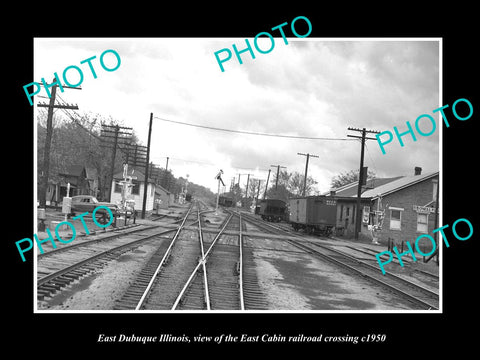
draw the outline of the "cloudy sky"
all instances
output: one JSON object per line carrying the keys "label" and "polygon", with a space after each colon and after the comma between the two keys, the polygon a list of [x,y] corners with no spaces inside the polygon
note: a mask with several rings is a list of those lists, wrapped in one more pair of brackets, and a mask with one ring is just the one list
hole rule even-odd
{"label": "cloudy sky", "polygon": [[[56,71],[61,77],[64,67],[77,65],[85,72],[81,90],[67,90],[59,95],[65,102],[79,104],[78,114],[93,112],[112,117],[133,128],[139,139],[146,145],[150,113],[154,114],[152,136],[151,161],[164,167],[168,155],[170,168],[176,177],[189,175],[191,181],[216,190],[214,177],[220,168],[224,170],[224,180],[228,186],[233,177],[249,173],[255,178],[266,179],[270,165],[283,165],[290,171],[304,172],[306,159],[297,152],[316,154],[320,157],[310,159],[309,174],[318,182],[317,191],[328,191],[333,176],[359,167],[360,142],[347,137],[349,127],[393,132],[393,125],[405,132],[407,120],[413,125],[420,114],[429,114],[440,105],[440,42],[436,39],[348,39],[288,38],[288,46],[279,38],[275,38],[275,47],[269,54],[260,54],[254,49],[256,58],[252,59],[248,52],[242,54],[243,65],[234,57],[224,64],[225,72],[221,71],[213,52],[236,45],[240,50],[245,47],[245,38],[124,38],[36,38],[34,44],[34,82],[44,77],[49,83]],[[366,141],[365,164],[379,176],[413,175],[413,168],[420,165],[425,173],[439,170],[439,126],[428,138],[417,135],[416,143],[408,136],[404,137],[405,146],[401,147],[397,140],[386,146],[385,156],[376,141]],[[162,119],[233,130],[282,135],[329,138],[337,140],[314,140],[250,135],[204,129],[167,122]],[[99,63],[100,53],[113,48],[121,57],[121,66],[113,72],[104,72]],[[98,77],[94,80],[87,65],[79,62],[94,55],[98,56],[92,62]],[[106,54],[105,61],[110,67],[115,64],[113,54]],[[68,78],[71,83],[78,82],[74,71],[68,71]],[[420,127],[425,133],[431,129],[431,124],[421,122]],[[267,37],[265,43],[259,42],[260,48],[267,49],[270,45]],[[48,100],[37,97],[35,102]],[[240,181],[246,184],[246,175]]]}

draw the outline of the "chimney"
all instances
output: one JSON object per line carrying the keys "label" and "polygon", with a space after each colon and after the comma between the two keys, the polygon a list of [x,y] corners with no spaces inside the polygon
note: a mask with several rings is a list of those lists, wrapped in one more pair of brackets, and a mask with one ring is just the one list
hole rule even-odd
{"label": "chimney", "polygon": [[421,167],[415,167],[414,169],[414,173],[415,177],[417,175],[421,175],[422,169]]}
{"label": "chimney", "polygon": [[336,194],[336,190],[330,190],[330,196],[335,196]]}

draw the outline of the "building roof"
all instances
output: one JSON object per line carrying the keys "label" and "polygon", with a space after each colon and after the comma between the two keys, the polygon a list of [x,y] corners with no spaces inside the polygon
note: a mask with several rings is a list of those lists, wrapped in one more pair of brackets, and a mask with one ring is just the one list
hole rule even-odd
{"label": "building roof", "polygon": [[89,167],[85,167],[86,174],[86,178],[89,180],[93,180],[98,178],[98,173],[96,169],[97,168]]}
{"label": "building roof", "polygon": [[370,197],[373,199],[377,198],[380,196],[385,196],[394,192],[398,191],[415,184],[434,177],[439,175],[439,171],[435,172],[431,172],[420,175],[405,176],[393,181],[378,187],[365,191],[362,195],[362,197]]}
{"label": "building roof", "polygon": [[156,184],[155,187],[155,193],[158,194],[156,193],[160,194],[160,192],[157,192],[157,190],[165,192],[167,194],[171,194],[171,192],[160,185],[158,184]]}
{"label": "building roof", "polygon": [[64,176],[72,176],[77,177],[81,176],[85,166],[76,164],[77,165],[72,165],[68,166],[65,172],[59,172],[59,175]]}
{"label": "building roof", "polygon": [[[143,172],[137,168],[132,167],[134,166],[129,166],[128,169],[127,175],[133,177],[133,180],[135,180],[139,182],[144,182],[145,180],[145,176]],[[120,171],[114,174],[114,179],[119,180],[123,180],[123,168],[122,171]],[[150,183],[154,183],[154,182],[150,177],[149,181]]]}
{"label": "building roof", "polygon": [[[353,182],[331,190],[335,191],[335,196],[350,197],[356,197],[357,195],[358,184],[358,180]],[[366,181],[366,190],[363,192],[373,189],[377,188],[383,185],[392,182],[402,177],[397,175],[397,177],[385,178],[371,178]],[[323,194],[324,195],[330,195],[330,191]]]}

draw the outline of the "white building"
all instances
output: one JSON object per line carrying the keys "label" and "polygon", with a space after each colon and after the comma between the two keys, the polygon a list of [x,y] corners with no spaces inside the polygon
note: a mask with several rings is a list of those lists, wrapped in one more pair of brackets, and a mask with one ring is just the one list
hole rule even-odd
{"label": "white building", "polygon": [[[132,177],[133,189],[132,187],[131,192],[126,198],[135,200],[135,210],[140,211],[143,209],[143,203],[145,184],[145,177],[143,172],[132,167],[129,167],[127,176]],[[111,203],[120,203],[122,199],[121,189],[122,190],[120,182],[124,179],[124,174],[122,170],[114,175],[111,194]],[[155,185],[153,181],[149,179],[147,186],[146,212],[151,212],[154,208]]]}

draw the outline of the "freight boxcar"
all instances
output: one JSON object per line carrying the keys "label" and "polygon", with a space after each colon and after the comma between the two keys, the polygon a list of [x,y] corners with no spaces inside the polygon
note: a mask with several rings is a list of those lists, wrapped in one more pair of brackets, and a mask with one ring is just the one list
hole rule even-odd
{"label": "freight boxcar", "polygon": [[308,196],[289,199],[289,203],[290,215],[289,220],[294,230],[304,229],[306,233],[312,234],[317,233],[328,236],[332,233],[332,231],[336,224],[336,200],[325,196]]}
{"label": "freight boxcar", "polygon": [[278,222],[285,220],[287,205],[283,200],[275,199],[265,199],[260,202],[258,210],[258,214],[261,215],[262,219],[267,221]]}
{"label": "freight boxcar", "polygon": [[227,207],[231,207],[235,206],[233,197],[232,197],[228,195],[220,195],[219,198],[218,204],[221,206]]}

